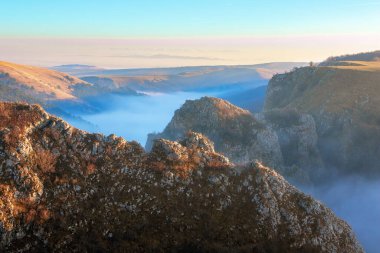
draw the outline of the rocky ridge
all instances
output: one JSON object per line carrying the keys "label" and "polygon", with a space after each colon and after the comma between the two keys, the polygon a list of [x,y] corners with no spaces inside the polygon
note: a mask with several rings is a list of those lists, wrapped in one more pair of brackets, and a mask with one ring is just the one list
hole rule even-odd
{"label": "rocky ridge", "polygon": [[201,133],[211,139],[215,144],[216,150],[231,159],[232,162],[243,164],[257,159],[270,166],[275,166],[281,164],[283,159],[278,141],[277,136],[274,132],[259,121],[248,111],[233,105],[223,99],[208,97],[204,97],[195,101],[188,100],[181,108],[176,111],[174,116],[161,134],[150,134],[145,148],[149,151],[152,140],[159,138],[164,138],[170,140],[177,140],[183,137],[188,130]]}
{"label": "rocky ridge", "polygon": [[318,139],[318,148],[326,167],[335,168],[338,172],[346,175],[353,173],[368,176],[378,176],[380,172],[378,168],[380,153],[378,146],[380,139],[379,114],[380,102],[378,94],[380,93],[380,77],[379,64],[375,62],[360,62],[360,66],[354,66],[304,67],[285,74],[275,75],[269,83],[264,111],[279,110],[295,110],[300,113],[309,114],[314,118]]}
{"label": "rocky ridge", "polygon": [[363,252],[350,227],[334,215],[331,210],[296,189],[274,171],[258,163],[239,168],[230,163],[227,158],[214,152],[212,143],[200,134],[189,132],[186,138],[179,142],[156,140],[151,152],[146,154],[140,145],[112,135],[107,137],[97,134],[89,134],[72,127],[63,121],[46,113],[38,106],[0,102],[0,250],[10,252],[39,252],[44,251],[65,252],[120,251],[127,250],[137,252],[181,252],[185,251],[212,252],[308,252]]}
{"label": "rocky ridge", "polygon": [[180,109],[176,111],[174,116],[162,133],[149,135],[146,147],[148,151],[153,140],[159,138],[174,140],[182,138],[187,131],[192,130],[203,134],[215,142],[216,151],[223,154],[234,162],[240,164],[246,164],[258,160],[269,166],[273,167],[283,175],[300,183],[309,183],[323,168],[323,163],[317,145],[318,140],[315,122],[312,116],[289,110],[274,110],[253,114],[218,98],[205,97],[192,101],[187,101]]}

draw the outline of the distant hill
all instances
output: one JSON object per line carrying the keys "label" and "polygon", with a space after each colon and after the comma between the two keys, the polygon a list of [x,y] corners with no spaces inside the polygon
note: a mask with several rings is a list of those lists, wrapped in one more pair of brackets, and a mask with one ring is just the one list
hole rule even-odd
{"label": "distant hill", "polygon": [[106,83],[109,85],[121,88],[129,88],[136,91],[149,92],[173,92],[184,91],[207,92],[216,92],[225,91],[229,89],[235,89],[246,90],[256,88],[267,84],[268,80],[276,73],[283,73],[296,67],[305,66],[307,63],[266,63],[266,64],[234,66],[210,66],[190,67],[139,69],[126,69],[104,70],[96,71],[90,76],[82,76],[81,78],[93,84],[102,86]]}
{"label": "distant hill", "polygon": [[101,71],[105,69],[94,66],[90,65],[74,64],[69,64],[67,65],[62,65],[51,67],[50,69],[76,76],[89,75],[97,71]]}
{"label": "distant hill", "polygon": [[[108,93],[119,93],[131,95],[138,95],[135,91],[127,87],[115,86],[108,83],[100,84],[96,82],[90,83],[69,74],[49,69],[0,61],[0,100],[7,101],[23,101],[31,103],[35,103],[44,104],[61,100],[71,100],[80,99],[85,97]],[[92,66],[76,65],[63,65],[63,69],[67,68],[70,69],[74,68],[81,69],[92,68]]]}
{"label": "distant hill", "polygon": [[40,102],[53,99],[59,100],[64,99],[72,99],[76,97],[72,93],[76,85],[89,86],[91,85],[76,77],[67,74],[52,70],[36,67],[0,61],[0,99],[3,100],[16,101],[23,100],[31,102],[42,101]]}
{"label": "distant hill", "polygon": [[222,66],[224,65],[216,66],[198,66],[161,68],[144,68],[122,69],[107,69],[89,65],[73,64],[64,65],[51,67],[51,69],[75,75],[79,77],[88,76],[158,76],[179,75],[185,73],[195,73],[219,71],[223,69],[257,69],[262,72],[263,75],[268,75],[268,73],[281,73],[292,69],[295,67],[305,66],[309,63],[303,62],[273,62],[271,63],[266,63],[251,65],[240,65]]}

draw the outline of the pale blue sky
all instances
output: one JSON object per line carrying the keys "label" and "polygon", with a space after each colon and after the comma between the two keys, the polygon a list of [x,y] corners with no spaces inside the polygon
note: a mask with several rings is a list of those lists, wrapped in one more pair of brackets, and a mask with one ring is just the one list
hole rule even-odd
{"label": "pale blue sky", "polygon": [[2,0],[0,4],[0,60],[4,60],[44,66],[73,63],[81,63],[99,65],[107,67],[149,67],[189,65],[244,64],[272,61],[296,61],[321,60],[331,55],[380,49],[380,0],[207,0],[44,0]]}
{"label": "pale blue sky", "polygon": [[168,36],[172,37],[181,36],[244,36],[302,34],[356,34],[380,32],[380,0],[374,0],[275,0],[132,0],[5,0],[1,2],[0,21],[0,34],[4,36],[89,37],[153,37]]}

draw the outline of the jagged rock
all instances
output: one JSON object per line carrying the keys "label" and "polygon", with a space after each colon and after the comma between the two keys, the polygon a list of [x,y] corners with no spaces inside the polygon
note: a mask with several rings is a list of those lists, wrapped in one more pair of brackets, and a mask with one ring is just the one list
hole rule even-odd
{"label": "jagged rock", "polygon": [[176,111],[174,117],[161,134],[149,134],[146,149],[150,150],[153,140],[160,138],[175,140],[181,139],[188,130],[201,133],[211,139],[215,144],[216,151],[221,153],[228,157],[232,162],[244,164],[257,159],[263,161],[266,165],[276,166],[282,164],[282,157],[280,148],[276,134],[273,131],[262,124],[248,111],[235,106],[224,100],[216,98],[204,97],[195,101],[188,100],[180,109]]}
{"label": "jagged rock", "polygon": [[184,172],[185,174],[195,169],[207,167],[208,168],[227,168],[233,166],[229,161],[229,159],[219,154],[214,151],[213,143],[206,137],[201,134],[192,132],[188,132],[185,138],[179,142],[171,141],[163,139],[158,139],[154,140],[153,146],[149,156],[149,161],[153,161],[154,167],[171,168],[175,170]]}
{"label": "jagged rock", "polygon": [[[38,106],[8,103],[0,103],[0,149],[3,154],[0,159],[0,250],[6,252],[181,252],[185,251],[216,252],[363,252],[350,227],[334,215],[331,210],[296,189],[274,171],[258,163],[239,168],[230,164],[226,158],[214,152],[211,142],[200,134],[190,132],[180,143],[161,140],[156,141],[151,153],[146,153],[136,142],[128,142],[119,137],[87,133],[71,127],[61,120],[47,114]],[[192,169],[183,171],[184,164]],[[214,166],[216,161],[220,161],[220,166]]]}

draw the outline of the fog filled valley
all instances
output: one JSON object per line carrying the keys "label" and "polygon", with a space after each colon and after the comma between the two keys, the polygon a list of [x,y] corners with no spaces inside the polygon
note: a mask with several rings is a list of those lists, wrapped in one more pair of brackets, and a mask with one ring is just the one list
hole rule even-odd
{"label": "fog filled valley", "polygon": [[[76,251],[116,251],[124,247],[139,251],[160,249],[161,233],[165,231],[165,249],[176,247],[174,252],[228,252],[232,249],[243,252],[361,252],[361,244],[366,252],[377,253],[380,234],[380,149],[379,98],[380,64],[378,52],[331,58],[318,65],[286,62],[241,66],[218,66],[146,69],[105,69],[83,65],[63,65],[48,69],[0,62],[0,98],[9,103],[0,103],[0,161],[4,183],[0,188],[2,195],[0,205],[4,239],[0,246],[10,251],[48,249],[62,251],[75,245]],[[232,245],[224,245],[223,237],[230,238]],[[239,231],[235,239],[229,236],[233,230]],[[291,186],[287,181],[311,197],[305,195]],[[212,237],[215,232],[221,237]]]}
{"label": "fog filled valley", "polygon": [[378,252],[378,245],[377,241],[380,235],[379,229],[380,221],[379,213],[380,211],[380,180],[356,177],[344,177],[335,179],[327,177],[325,185],[311,187],[299,186],[299,188],[325,204],[329,207],[340,217],[347,221],[353,228],[358,237],[359,241],[364,245],[366,252]]}
{"label": "fog filled valley", "polygon": [[[225,92],[205,91],[200,92],[184,92],[162,93],[143,93],[138,96],[129,96],[113,94],[91,98],[91,101],[87,101],[87,106],[91,106],[91,111],[83,111],[80,105],[68,105],[63,102],[59,102],[60,111],[56,108],[51,109],[51,112],[56,114],[66,120],[74,126],[90,132],[99,132],[107,135],[114,134],[121,136],[129,140],[135,140],[144,146],[146,142],[148,133],[160,132],[163,130],[174,114],[174,111],[181,107],[186,100],[191,100],[198,99],[204,96],[223,97],[227,95]],[[263,96],[259,96],[257,103],[260,105],[263,101]]]}
{"label": "fog filled valley", "polygon": [[[221,89],[217,91],[181,92],[163,93],[146,92],[138,96],[109,95],[91,99],[90,105],[97,110],[93,113],[83,112],[75,106],[67,110],[68,106],[62,106],[71,116],[63,118],[76,127],[91,132],[99,132],[106,135],[115,134],[130,140],[136,140],[144,147],[148,134],[162,132],[173,116],[175,111],[181,107],[187,100],[194,100],[206,96],[225,98],[233,103],[232,97],[242,89],[240,87],[235,90],[230,88],[225,90]],[[371,179],[367,177],[337,175],[333,172],[325,177],[322,185],[307,186],[294,182],[294,184],[302,190],[328,206],[340,217],[349,223],[353,228],[367,252],[377,252],[378,247],[377,240],[380,236],[380,179]],[[258,86],[255,91],[248,93],[251,98],[257,98],[257,111],[261,111],[265,93],[265,86]],[[243,90],[242,94],[247,92]]]}
{"label": "fog filled valley", "polygon": [[[206,96],[226,98],[230,94],[237,93],[232,88],[227,91],[218,91],[158,93],[148,92],[139,96],[110,95],[91,99],[90,105],[97,110],[93,113],[83,112],[75,106],[67,110],[68,106],[63,106],[72,117],[62,117],[75,127],[91,132],[99,132],[106,135],[115,134],[123,137],[128,140],[136,140],[144,147],[149,133],[162,132],[173,116],[175,111],[181,107],[187,100],[194,100]],[[378,246],[377,240],[380,236],[380,179],[374,179],[358,176],[334,176],[334,172],[324,178],[323,184],[310,187],[294,182],[297,187],[321,201],[329,207],[340,217],[347,221],[353,228],[361,242],[368,252],[377,252]],[[262,94],[258,88],[257,94],[252,92],[248,95],[252,97],[257,96],[263,100]]]}
{"label": "fog filled valley", "polygon": [[[56,106],[65,112],[56,113],[74,126],[90,132],[99,132],[107,135],[114,134],[121,136],[129,140],[136,140],[144,147],[147,141],[148,134],[162,132],[173,117],[176,110],[183,106],[186,100],[196,100],[205,96],[222,98],[238,106],[248,110],[253,114],[262,112],[268,83],[268,76],[258,78],[255,72],[243,67],[231,75],[232,69],[222,70],[216,75],[207,76],[209,70],[195,69],[185,70],[189,72],[188,76],[192,76],[191,71],[206,72],[193,82],[174,78],[176,82],[174,89],[169,79],[152,84],[148,82],[130,85],[138,92],[132,95],[114,94],[94,96],[83,99],[89,110],[83,110],[83,104],[66,104],[60,101]],[[380,236],[380,193],[380,180],[366,175],[356,175],[337,173],[336,167],[326,169],[319,183],[305,184],[289,177],[287,178],[295,185],[330,207],[337,215],[349,223],[357,234],[360,241],[368,252],[376,252],[377,246],[377,240]],[[169,69],[164,71],[154,70],[126,70],[112,71],[118,75],[135,74],[150,76],[166,74],[183,75],[183,72]],[[273,73],[289,71],[294,67],[290,64],[287,69],[275,69]],[[83,80],[91,80],[93,79],[84,77]],[[98,74],[110,74],[104,71]],[[295,64],[295,68],[303,64]],[[55,112],[54,107],[50,111]],[[220,81],[224,85],[219,85]],[[189,88],[189,84],[194,85]]]}
{"label": "fog filled valley", "polygon": [[0,253],[93,253],[379,253],[380,225],[380,0],[301,1],[193,0],[183,1],[161,0],[144,0],[134,1],[114,0],[48,1],[3,0],[1,4],[0,27]]}

